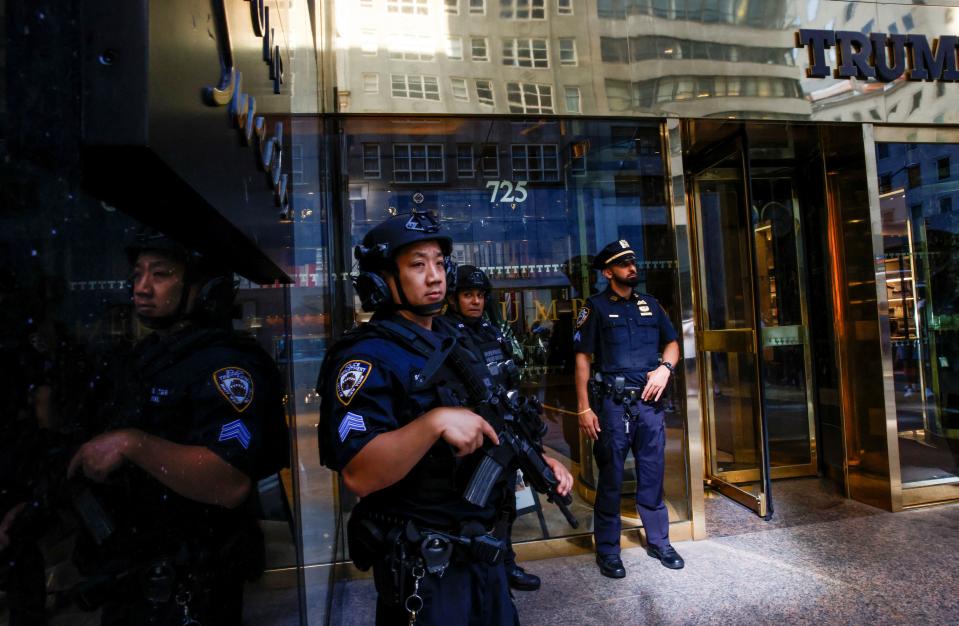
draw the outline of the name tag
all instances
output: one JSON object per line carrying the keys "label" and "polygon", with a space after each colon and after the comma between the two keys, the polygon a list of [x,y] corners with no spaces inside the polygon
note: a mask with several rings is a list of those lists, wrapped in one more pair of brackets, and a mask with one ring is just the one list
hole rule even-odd
{"label": "name tag", "polygon": [[608,317],[611,318],[617,318],[620,316],[617,314],[609,314]]}

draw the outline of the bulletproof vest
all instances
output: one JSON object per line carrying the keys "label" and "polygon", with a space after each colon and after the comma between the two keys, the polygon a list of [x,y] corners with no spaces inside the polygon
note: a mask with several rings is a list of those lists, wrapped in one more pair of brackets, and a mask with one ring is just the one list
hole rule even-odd
{"label": "bulletproof vest", "polygon": [[652,299],[635,293],[628,299],[617,298],[613,301],[608,291],[589,298],[593,308],[593,315],[597,316],[594,323],[599,324],[599,356],[598,371],[605,373],[645,373],[658,365],[659,345],[659,328],[656,315],[643,315],[640,310],[641,302],[648,302],[658,307]]}

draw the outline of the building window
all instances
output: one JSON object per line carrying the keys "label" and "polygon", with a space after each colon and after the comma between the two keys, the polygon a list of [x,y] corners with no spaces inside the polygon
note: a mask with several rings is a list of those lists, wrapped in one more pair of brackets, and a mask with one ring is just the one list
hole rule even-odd
{"label": "building window", "polygon": [[937,160],[937,165],[938,179],[941,181],[950,179],[951,170],[950,157],[944,157]]}
{"label": "building window", "polygon": [[365,143],[362,145],[363,155],[363,178],[372,179],[377,179],[381,177],[381,157],[379,144],[371,143]]}
{"label": "building window", "polygon": [[394,166],[394,182],[445,182],[443,144],[437,144],[409,143],[411,144],[394,144],[393,148]]}
{"label": "building window", "polygon": [[460,178],[474,178],[475,174],[473,150],[472,144],[456,144],[457,153],[456,157],[457,163],[457,176]]}
{"label": "building window", "polygon": [[432,61],[434,57],[432,49],[432,39],[426,36],[420,36],[407,33],[401,34],[392,34],[389,38],[389,59],[394,60],[423,61]]}
{"label": "building window", "polygon": [[560,65],[567,66],[573,66],[577,65],[576,40],[573,38],[559,38],[559,53]]}
{"label": "building window", "polygon": [[581,100],[580,89],[577,87],[572,87],[566,86],[564,90],[566,109],[568,113],[581,113]]}
{"label": "building window", "polygon": [[362,29],[360,32],[360,45],[362,54],[367,55],[376,55],[378,50],[377,34],[375,30],[369,29]]}
{"label": "building window", "polygon": [[391,77],[391,92],[393,97],[440,101],[437,78],[433,76],[411,75],[401,75],[393,74]]}
{"label": "building window", "polygon": [[915,25],[913,17],[912,17],[911,13],[907,13],[907,14],[903,16],[903,24],[906,31],[912,31]]}
{"label": "building window", "polygon": [[504,39],[502,49],[503,65],[519,67],[547,68],[549,65],[547,43],[545,39]]}
{"label": "building window", "polygon": [[466,79],[463,78],[454,77],[450,79],[452,97],[456,100],[463,101],[469,101],[468,88]]}
{"label": "building window", "polygon": [[560,15],[573,15],[573,5],[572,0],[557,0],[557,13]]}
{"label": "building window", "polygon": [[546,113],[553,113],[552,94],[552,86],[529,83],[509,82],[507,86],[507,100],[510,113],[525,113],[529,114]]}
{"label": "building window", "polygon": [[477,100],[480,104],[491,105],[491,106],[495,104],[492,82],[490,80],[482,79],[476,79],[475,83]]}
{"label": "building window", "polygon": [[878,143],[877,148],[878,158],[883,159],[888,158],[890,154],[889,143]]}
{"label": "building window", "polygon": [[545,0],[500,0],[500,17],[510,19],[535,19],[540,20],[545,19]]}
{"label": "building window", "polygon": [[446,50],[447,58],[451,60],[462,60],[463,56],[463,41],[461,37],[451,37],[447,39],[447,48]]}
{"label": "building window", "polygon": [[884,194],[892,191],[892,184],[893,186],[892,177],[890,174],[881,174],[879,181],[879,191]]}
{"label": "building window", "polygon": [[471,59],[474,61],[489,61],[489,57],[487,39],[482,37],[470,37],[471,55]]}
{"label": "building window", "polygon": [[569,171],[572,176],[585,176],[587,171],[586,157],[589,145],[589,141],[579,141],[571,144],[569,148],[570,152],[569,157]]}
{"label": "building window", "polygon": [[458,14],[459,12],[458,0],[445,0],[445,9],[447,14]]}
{"label": "building window", "polygon": [[365,73],[362,75],[363,91],[366,93],[379,93],[379,73]]}
{"label": "building window", "polygon": [[952,198],[948,196],[939,198],[939,212],[944,214],[952,212]]}
{"label": "building window", "polygon": [[513,180],[540,181],[559,181],[559,167],[558,150],[556,144],[529,144],[521,145],[513,144],[511,148],[512,174]]}
{"label": "building window", "polygon": [[412,15],[428,15],[428,0],[387,0],[387,9],[388,13],[396,13]]}
{"label": "building window", "polygon": [[908,187],[911,189],[921,187],[921,166],[918,164],[912,164],[907,167],[908,181]]}
{"label": "building window", "polygon": [[292,144],[291,157],[291,176],[293,185],[301,185],[305,183],[304,174],[304,169],[303,148],[302,144],[296,143]]}
{"label": "building window", "polygon": [[484,144],[481,149],[481,168],[484,178],[488,178],[495,179],[499,178],[499,158],[497,144]]}
{"label": "building window", "polygon": [[485,14],[485,0],[469,0],[469,14]]}
{"label": "building window", "polygon": [[912,101],[912,107],[910,113],[915,111],[920,108],[921,104],[922,96],[921,86],[920,90],[913,94]]}

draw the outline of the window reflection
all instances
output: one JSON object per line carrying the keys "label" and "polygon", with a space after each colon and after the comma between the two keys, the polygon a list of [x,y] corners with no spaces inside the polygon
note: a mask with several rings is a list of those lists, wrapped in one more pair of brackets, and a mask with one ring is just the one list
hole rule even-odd
{"label": "window reflection", "polygon": [[[356,181],[362,181],[362,212],[355,207],[347,215],[354,244],[390,211],[405,212],[414,207],[433,208],[454,241],[453,256],[456,263],[477,265],[490,277],[503,327],[523,356],[522,392],[535,395],[546,405],[550,431],[545,440],[552,454],[566,461],[578,478],[579,489],[574,513],[584,522],[591,519],[590,497],[594,472],[590,448],[581,442],[575,414],[572,343],[573,321],[589,295],[605,287],[590,266],[590,255],[613,239],[626,238],[638,252],[646,290],[656,296],[675,318],[679,315],[675,249],[669,215],[659,124],[631,121],[587,120],[524,120],[396,118],[348,118],[341,121],[347,152],[346,174],[351,194]],[[667,421],[669,445],[667,499],[673,521],[689,519],[683,433],[684,387],[679,378],[672,388]],[[513,536],[519,541],[544,537],[537,516],[521,516]],[[546,523],[551,536],[572,532],[564,521],[545,506]],[[381,178],[370,180],[368,158],[374,144],[384,156]],[[534,93],[542,107],[542,91]]]}
{"label": "window reflection", "polygon": [[892,342],[894,379],[902,482],[913,486],[959,481],[959,374],[959,217],[953,211],[953,201],[959,194],[959,174],[952,165],[959,156],[959,144],[938,144],[881,143],[876,145],[883,233],[884,263],[890,337]]}

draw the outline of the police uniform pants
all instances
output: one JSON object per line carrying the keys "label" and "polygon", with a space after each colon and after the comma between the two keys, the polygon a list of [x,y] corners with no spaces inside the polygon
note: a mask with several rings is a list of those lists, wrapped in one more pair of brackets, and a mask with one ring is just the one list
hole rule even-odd
{"label": "police uniform pants", "polygon": [[[510,594],[504,566],[500,564],[493,566],[485,564],[458,561],[455,557],[441,578],[428,574],[421,579],[419,593],[423,600],[423,610],[417,614],[417,626],[519,626],[518,616]],[[404,606],[390,606],[380,594],[377,601],[376,626],[408,626],[410,615]],[[374,568],[388,567],[387,563],[377,563]],[[407,588],[412,591],[412,584]]]}
{"label": "police uniform pants", "polygon": [[625,406],[606,397],[600,415],[600,434],[594,445],[594,455],[599,469],[594,510],[594,533],[597,555],[619,554],[621,525],[620,504],[625,460],[628,452],[632,451],[635,462],[636,484],[636,506],[649,544],[658,547],[668,546],[668,513],[663,498],[665,434],[663,406],[661,402],[654,403],[639,401],[631,405],[632,413],[638,413],[638,418],[631,422],[627,434],[623,418]]}

